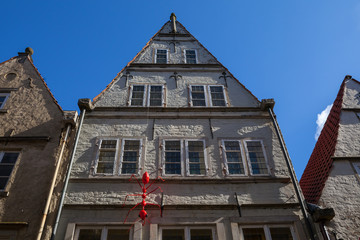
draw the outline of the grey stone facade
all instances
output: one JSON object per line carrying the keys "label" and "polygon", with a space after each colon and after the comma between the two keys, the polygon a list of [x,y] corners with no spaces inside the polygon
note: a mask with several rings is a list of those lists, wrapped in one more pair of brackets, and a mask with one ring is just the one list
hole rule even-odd
{"label": "grey stone facade", "polygon": [[[33,64],[28,51],[0,64],[0,173],[0,239],[22,240],[27,239],[35,239],[42,232],[43,239],[49,239],[56,211],[57,202],[62,186],[62,179],[66,165],[69,150],[74,131],[70,129],[66,143],[64,143],[67,128],[66,121],[71,122],[75,116],[75,112],[63,111],[57,103],[37,70]],[[44,217],[45,206],[51,190],[51,185],[57,164],[59,169],[54,188],[51,195],[49,208]],[[40,228],[43,216],[45,220],[44,227]],[[62,157],[60,155],[63,145],[64,149]]]}
{"label": "grey stone facade", "polygon": [[[104,239],[108,236],[127,236],[127,230],[131,229],[129,236],[121,239],[167,239],[184,234],[184,239],[201,235],[205,239],[244,239],[255,228],[269,239],[277,233],[288,239],[308,239],[300,208],[275,128],[267,109],[263,109],[259,100],[236,79],[177,21],[175,34],[172,20],[166,23],[144,48],[93,101],[95,108],[91,111],[86,111],[72,168],[56,238],[70,240],[86,239],[89,235]],[[140,196],[130,196],[125,204],[125,196],[142,192],[136,181],[128,182],[133,172],[139,180],[145,171],[149,173],[151,180],[161,177],[164,181],[159,180],[154,185],[161,187],[163,195],[157,190],[145,199],[149,202],[159,204],[163,202],[163,217],[156,206],[145,206],[148,216],[144,225],[137,219],[141,206],[131,211],[125,223],[126,216],[131,207],[142,201]],[[131,153],[126,146],[132,142],[136,146]],[[240,205],[241,217],[238,210],[237,201]],[[191,147],[196,144],[201,148]],[[113,229],[119,229],[119,234]]]}

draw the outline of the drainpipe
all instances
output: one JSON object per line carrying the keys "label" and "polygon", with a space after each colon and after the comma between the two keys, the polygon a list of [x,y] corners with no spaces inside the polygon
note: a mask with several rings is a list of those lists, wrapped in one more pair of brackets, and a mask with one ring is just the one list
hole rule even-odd
{"label": "drainpipe", "polygon": [[43,212],[43,216],[41,222],[39,231],[36,239],[39,240],[40,240],[43,232],[46,219],[50,204],[56,181],[56,180],[61,163],[62,158],[63,154],[66,144],[71,128],[71,124],[67,124],[67,126],[66,133],[64,138],[62,138],[62,142],[60,154],[56,162],[56,166],[54,174],[52,180],[49,193],[47,199],[45,207]]}
{"label": "drainpipe", "polygon": [[301,196],[299,188],[297,184],[297,180],[294,173],[289,154],[285,146],[284,140],[279,128],[279,126],[275,117],[274,116],[272,109],[275,103],[273,99],[266,99],[262,100],[262,108],[265,109],[267,108],[270,115],[277,135],[280,142],[281,148],[283,152],[290,175],[296,194],[298,200],[300,204],[302,213],[304,217],[306,225],[308,229],[310,236],[312,240],[316,240],[312,226],[311,226],[305,206],[304,201]]}

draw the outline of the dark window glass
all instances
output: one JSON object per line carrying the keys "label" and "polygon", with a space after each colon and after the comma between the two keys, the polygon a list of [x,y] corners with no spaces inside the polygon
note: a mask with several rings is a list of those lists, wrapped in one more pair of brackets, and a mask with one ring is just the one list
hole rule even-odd
{"label": "dark window glass", "polygon": [[191,86],[191,90],[192,104],[194,106],[206,106],[206,102],[205,95],[204,86]]}
{"label": "dark window glass", "polygon": [[102,230],[100,229],[81,229],[79,233],[79,235],[78,240],[101,240],[101,236]]}
{"label": "dark window glass", "polygon": [[124,140],[124,146],[122,164],[122,168],[121,173],[124,174],[134,174],[137,172],[138,166],[137,168],[139,157],[140,159],[140,140]]}
{"label": "dark window glass", "polygon": [[213,240],[212,231],[211,229],[190,229],[191,240]]}
{"label": "dark window glass", "polygon": [[134,85],[132,89],[132,95],[131,102],[131,106],[143,106],[144,101],[144,97],[145,87],[144,85]]}
{"label": "dark window glass", "polygon": [[96,170],[96,173],[113,174],[115,158],[116,158],[116,154],[117,140],[102,140],[99,152],[99,157]]}
{"label": "dark window glass", "polygon": [[107,239],[105,240],[129,240],[129,230],[125,229],[108,229]]}
{"label": "dark window glass", "polygon": [[268,174],[268,170],[264,154],[262,148],[261,142],[259,141],[247,141],[246,144],[250,162],[252,171],[252,174]]}
{"label": "dark window glass", "polygon": [[181,175],[181,146],[180,141],[165,141],[165,174],[174,174]]}
{"label": "dark window glass", "polygon": [[156,59],[156,63],[166,64],[167,62],[167,50],[163,50],[157,49]]}
{"label": "dark window glass", "polygon": [[186,50],[186,63],[191,64],[196,64],[196,51],[194,50]]}
{"label": "dark window glass", "polygon": [[266,240],[264,230],[263,228],[242,228],[243,232],[244,240]]}
{"label": "dark window glass", "polygon": [[228,170],[229,174],[244,174],[244,169],[241,155],[240,142],[238,141],[224,141],[225,153],[226,161],[228,166]]}
{"label": "dark window glass", "polygon": [[162,232],[162,240],[185,240],[185,236],[184,229],[163,229]]}
{"label": "dark window glass", "polygon": [[163,87],[161,86],[150,86],[150,106],[162,106],[162,91]]}
{"label": "dark window glass", "polygon": [[224,95],[223,88],[222,86],[210,86],[210,92],[212,104],[212,106],[226,106]]}
{"label": "dark window glass", "polygon": [[270,230],[272,240],[293,240],[291,232],[289,228],[287,227],[271,227]]}
{"label": "dark window glass", "polygon": [[19,155],[19,153],[11,152],[0,152],[0,190],[6,189],[5,188],[5,187],[11,174],[17,159]]}
{"label": "dark window glass", "polygon": [[205,170],[204,151],[204,146],[203,141],[188,141],[188,155],[189,167],[189,171],[191,175],[205,175]]}

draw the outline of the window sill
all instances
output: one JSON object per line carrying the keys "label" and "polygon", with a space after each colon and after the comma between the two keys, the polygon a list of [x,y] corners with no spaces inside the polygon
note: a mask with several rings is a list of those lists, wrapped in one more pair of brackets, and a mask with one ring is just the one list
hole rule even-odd
{"label": "window sill", "polygon": [[0,197],[8,197],[9,196],[9,192],[7,191],[0,190]]}

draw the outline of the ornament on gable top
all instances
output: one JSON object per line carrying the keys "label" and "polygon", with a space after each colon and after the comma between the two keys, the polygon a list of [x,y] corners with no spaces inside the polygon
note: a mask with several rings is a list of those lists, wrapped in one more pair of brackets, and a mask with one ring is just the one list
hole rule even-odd
{"label": "ornament on gable top", "polygon": [[[124,223],[126,222],[129,215],[131,211],[135,209],[137,206],[141,205],[142,208],[139,213],[139,218],[141,219],[143,227],[145,225],[146,219],[148,215],[145,209],[146,205],[150,205],[159,207],[160,211],[160,215],[162,218],[163,204],[163,193],[162,189],[158,186],[157,186],[149,192],[146,191],[152,186],[154,182],[160,179],[160,180],[165,181],[160,177],[155,178],[148,186],[145,186],[149,183],[150,179],[148,172],[145,172],[142,177],[142,181],[143,185],[141,185],[141,184],[134,174],[130,177],[129,181],[130,181],[134,178],[138,183],[142,190],[142,194],[130,194],[126,195],[125,200],[123,206],[124,207],[128,196],[140,196],[142,197],[142,201],[138,203],[132,208],[129,210],[124,221]],[[156,191],[160,190],[162,195],[161,198],[161,205],[153,203],[149,203],[147,202],[146,201],[147,196]],[[136,218],[135,223],[137,220]]]}

